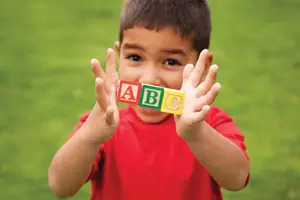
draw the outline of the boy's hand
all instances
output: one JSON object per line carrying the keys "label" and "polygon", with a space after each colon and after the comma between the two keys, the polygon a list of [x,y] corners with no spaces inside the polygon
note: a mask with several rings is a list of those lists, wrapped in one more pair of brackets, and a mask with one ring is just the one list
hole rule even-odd
{"label": "boy's hand", "polygon": [[114,51],[111,49],[107,49],[107,57],[106,72],[104,72],[98,60],[94,59],[91,60],[92,70],[95,76],[96,99],[96,103],[85,124],[85,126],[90,126],[88,127],[89,133],[89,139],[94,140],[98,142],[102,142],[110,138],[114,133],[116,129],[119,122],[119,112],[118,107],[116,101],[116,90],[118,82],[118,74],[116,70],[116,60]]}
{"label": "boy's hand", "polygon": [[[217,71],[218,67],[215,65],[210,66],[212,61],[213,57],[212,53],[207,50],[203,50],[201,53],[195,66],[191,64],[186,65],[183,74],[183,81],[181,90],[185,93],[184,107],[181,116],[175,114],[176,127],[178,135],[182,138],[186,140],[192,140],[196,137],[194,133],[199,128],[201,124],[205,119],[210,109],[209,105],[213,103],[221,87],[220,83],[216,83]],[[209,70],[205,78],[205,73],[209,67]]]}

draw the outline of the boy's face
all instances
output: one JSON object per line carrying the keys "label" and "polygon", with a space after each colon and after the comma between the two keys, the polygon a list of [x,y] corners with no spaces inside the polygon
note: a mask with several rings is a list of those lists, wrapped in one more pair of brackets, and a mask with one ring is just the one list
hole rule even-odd
{"label": "boy's face", "polygon": [[[119,65],[120,79],[130,81],[137,82],[169,88],[180,90],[182,82],[182,75],[185,65],[190,63],[195,64],[198,57],[198,52],[192,47],[192,38],[183,38],[170,27],[165,28],[159,31],[151,30],[141,27],[136,27],[123,31],[123,40],[121,46],[117,48],[119,55]],[[169,114],[161,112],[157,110],[144,108],[137,105],[131,105],[141,120],[147,123],[158,123],[165,119]]]}

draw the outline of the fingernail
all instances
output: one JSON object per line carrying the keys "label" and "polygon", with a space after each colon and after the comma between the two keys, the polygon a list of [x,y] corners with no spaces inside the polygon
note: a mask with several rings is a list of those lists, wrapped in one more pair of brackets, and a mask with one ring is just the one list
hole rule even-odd
{"label": "fingernail", "polygon": [[90,63],[92,64],[96,64],[94,63],[98,61],[94,58],[92,59],[91,59]]}
{"label": "fingernail", "polygon": [[188,67],[194,68],[194,65],[190,63],[185,66]]}
{"label": "fingernail", "polygon": [[218,70],[218,66],[215,64],[211,66],[212,69],[216,71]]}
{"label": "fingernail", "polygon": [[205,109],[203,110],[207,111],[211,108],[210,107],[209,105],[204,105],[202,109]]}
{"label": "fingernail", "polygon": [[203,49],[202,51],[203,53],[207,53],[208,51],[208,49]]}
{"label": "fingernail", "polygon": [[103,79],[99,78],[98,76],[95,80],[96,83],[101,84],[103,83]]}

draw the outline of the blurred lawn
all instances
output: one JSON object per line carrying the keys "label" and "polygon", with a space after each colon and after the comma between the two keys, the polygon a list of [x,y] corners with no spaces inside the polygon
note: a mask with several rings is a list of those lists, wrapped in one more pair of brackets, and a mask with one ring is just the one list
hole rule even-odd
{"label": "blurred lawn", "polygon": [[[36,200],[55,199],[48,189],[47,180],[47,168],[55,152],[65,141],[68,133],[72,131],[80,114],[90,109],[94,102],[94,83],[89,64],[90,58],[97,57],[104,63],[106,47],[113,47],[113,43],[117,38],[121,1],[106,1],[102,0],[78,1],[14,0],[8,1],[0,0],[0,103],[1,107],[0,122],[0,200],[12,200],[27,199]],[[224,1],[210,0],[213,18],[213,32],[212,49],[215,54],[215,61],[220,67],[219,79],[223,87],[217,103],[234,117],[245,135],[249,153],[251,158],[251,183],[245,190],[235,193],[225,192],[225,199],[240,200],[277,200],[300,199],[300,135],[298,125],[300,106],[300,36],[299,18],[300,0],[256,0],[250,1],[232,0]],[[88,199],[90,190],[88,185],[77,195],[70,200]]]}

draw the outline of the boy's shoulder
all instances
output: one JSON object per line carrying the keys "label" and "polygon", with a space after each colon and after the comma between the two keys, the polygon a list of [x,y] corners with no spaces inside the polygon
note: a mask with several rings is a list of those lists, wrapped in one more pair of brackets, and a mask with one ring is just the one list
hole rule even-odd
{"label": "boy's shoulder", "polygon": [[233,120],[231,116],[225,111],[221,108],[217,106],[211,106],[211,108],[209,112],[205,121],[210,124],[213,128],[216,128],[218,125],[226,123],[233,123]]}
{"label": "boy's shoulder", "polygon": [[[212,121],[224,119],[231,120],[233,119],[221,108],[217,106],[211,106],[211,108],[208,114],[206,121],[212,122],[210,121]],[[120,118],[126,118],[137,119],[134,117],[136,117],[134,112],[132,108],[129,106],[125,106],[127,107],[119,108],[120,116]],[[91,111],[88,111],[80,116],[80,121],[85,122],[88,117]]]}
{"label": "boy's shoulder", "polygon": [[229,116],[225,110],[220,107],[213,105],[212,105],[210,110],[208,114],[208,117],[224,116],[228,116],[229,118]]}

